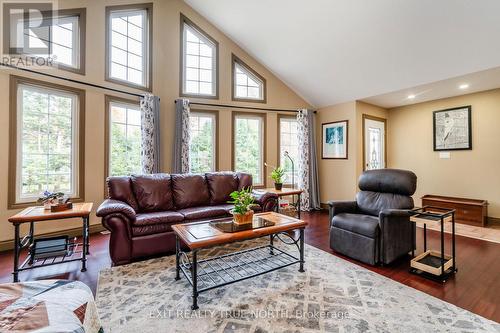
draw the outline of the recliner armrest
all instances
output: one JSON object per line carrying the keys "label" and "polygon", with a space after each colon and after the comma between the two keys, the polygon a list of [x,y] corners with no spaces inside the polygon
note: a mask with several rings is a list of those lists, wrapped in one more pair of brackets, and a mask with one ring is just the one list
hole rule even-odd
{"label": "recliner armrest", "polygon": [[256,204],[260,205],[263,211],[273,211],[275,208],[278,202],[278,195],[274,193],[255,190],[251,192],[253,196]]}
{"label": "recliner armrest", "polygon": [[328,201],[327,203],[329,206],[329,220],[331,224],[331,222],[334,216],[343,213],[357,213],[357,205],[356,201]]}
{"label": "recliner armrest", "polygon": [[379,218],[381,219],[385,217],[409,217],[412,215],[411,210],[405,209],[383,209],[379,214]]}
{"label": "recliner armrest", "polygon": [[96,216],[104,218],[111,214],[115,214],[119,213],[124,215],[126,217],[131,221],[135,221],[136,217],[136,214],[133,208],[129,205],[122,201],[111,199],[106,199],[99,207],[96,212]]}

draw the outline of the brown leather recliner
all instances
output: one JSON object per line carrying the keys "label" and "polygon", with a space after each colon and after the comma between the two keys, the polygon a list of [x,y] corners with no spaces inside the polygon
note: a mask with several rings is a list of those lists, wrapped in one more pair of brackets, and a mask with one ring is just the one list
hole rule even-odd
{"label": "brown leather recliner", "polygon": [[[231,172],[214,172],[203,174],[163,174],[139,175],[120,177],[111,177],[107,178],[108,197],[97,210],[96,215],[102,218],[102,225],[111,232],[109,250],[113,265],[125,264],[138,259],[175,252],[175,237],[171,227],[174,224],[227,217],[233,205],[227,203],[231,192],[252,186],[252,179],[251,174]],[[260,193],[254,193],[256,206],[255,211],[273,211],[277,204],[277,195],[272,193]]]}

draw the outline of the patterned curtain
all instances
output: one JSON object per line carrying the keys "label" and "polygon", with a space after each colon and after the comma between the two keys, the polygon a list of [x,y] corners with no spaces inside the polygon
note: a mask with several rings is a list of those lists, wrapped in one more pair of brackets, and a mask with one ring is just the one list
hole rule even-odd
{"label": "patterned curtain", "polygon": [[141,126],[142,148],[141,152],[142,168],[143,173],[148,174],[160,172],[160,126],[159,122],[160,102],[160,98],[151,94],[145,94],[140,98],[141,120]]}
{"label": "patterned curtain", "polygon": [[175,103],[176,107],[175,120],[174,147],[173,151],[172,168],[172,173],[189,173],[190,171],[189,151],[190,133],[189,127],[190,121],[190,104],[188,99],[177,99]]}
{"label": "patterned curtain", "polygon": [[313,111],[305,109],[300,109],[297,114],[299,154],[298,163],[298,187],[303,190],[301,197],[301,208],[308,211],[314,209],[320,209],[319,188],[317,162],[317,158],[315,134],[315,127],[314,116]]}

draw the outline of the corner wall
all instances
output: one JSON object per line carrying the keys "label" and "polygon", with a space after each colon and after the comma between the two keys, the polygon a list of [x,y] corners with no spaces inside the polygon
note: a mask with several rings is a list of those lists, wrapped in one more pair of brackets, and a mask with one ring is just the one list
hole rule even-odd
{"label": "corner wall", "polygon": [[[418,178],[417,191],[414,197],[417,205],[422,195],[429,194],[484,199],[489,201],[488,213],[490,217],[500,218],[500,114],[500,89],[488,91],[438,100],[396,108],[389,110],[389,128],[388,153],[389,167],[407,169],[414,171]],[[439,152],[433,151],[433,111],[457,107],[472,105],[472,150],[452,151],[450,159],[440,159]]]}

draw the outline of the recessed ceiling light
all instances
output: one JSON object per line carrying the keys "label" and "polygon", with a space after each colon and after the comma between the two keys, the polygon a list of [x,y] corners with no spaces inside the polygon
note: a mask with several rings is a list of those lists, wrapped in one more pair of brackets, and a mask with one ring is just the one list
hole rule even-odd
{"label": "recessed ceiling light", "polygon": [[465,89],[469,88],[469,84],[464,83],[464,84],[459,85],[459,89],[465,90]]}
{"label": "recessed ceiling light", "polygon": [[417,95],[411,94],[406,97],[409,99],[414,99],[416,96]]}

